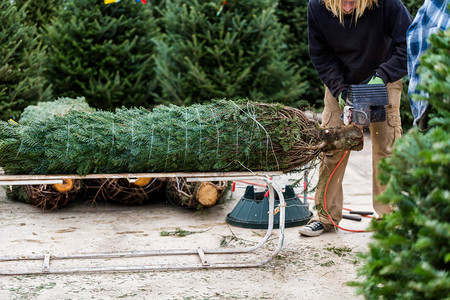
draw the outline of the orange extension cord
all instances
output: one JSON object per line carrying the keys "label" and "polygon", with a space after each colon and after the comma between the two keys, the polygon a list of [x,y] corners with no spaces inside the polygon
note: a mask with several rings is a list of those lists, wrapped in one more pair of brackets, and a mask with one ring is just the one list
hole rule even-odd
{"label": "orange extension cord", "polygon": [[[340,226],[335,223],[329,214],[327,208],[326,202],[326,198],[328,187],[329,184],[331,179],[335,172],[342,162],[347,155],[348,154],[348,150],[346,151],[345,151],[342,157],[328,178],[324,193],[324,208],[328,218],[335,227],[345,231],[354,232],[369,232],[366,230],[359,230],[347,229]],[[348,210],[350,209],[345,209]]]}
{"label": "orange extension cord", "polygon": [[[329,214],[327,208],[326,201],[326,197],[329,183],[330,183],[332,177],[340,165],[347,155],[349,150],[345,151],[342,157],[328,178],[324,193],[324,208],[328,218],[335,227],[345,231],[354,232],[370,232],[367,230],[361,230],[347,229],[340,226],[335,223]],[[240,182],[253,185],[262,186],[267,186],[264,184],[260,184],[244,181],[239,180]],[[343,208],[343,209],[348,211],[352,211],[352,209],[347,208]],[[363,215],[366,217],[372,218],[376,218],[375,217],[367,215]],[[269,193],[269,189],[264,196],[267,197]],[[315,199],[311,197],[307,197],[307,199],[309,199],[313,200]],[[235,183],[233,183],[233,190],[234,192]],[[302,197],[303,199],[303,196],[299,196]]]}

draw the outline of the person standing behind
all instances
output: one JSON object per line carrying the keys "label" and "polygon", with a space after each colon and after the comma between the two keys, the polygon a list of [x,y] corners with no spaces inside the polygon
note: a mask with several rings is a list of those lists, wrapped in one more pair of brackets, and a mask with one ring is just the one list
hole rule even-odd
{"label": "person standing behind", "polygon": [[[321,126],[325,128],[343,125],[340,116],[346,103],[346,96],[349,85],[365,83],[370,84],[386,84],[389,103],[385,122],[371,123],[369,127],[372,141],[373,190],[373,206],[379,217],[392,211],[390,206],[375,201],[375,197],[385,189],[378,182],[378,164],[381,159],[391,154],[393,144],[402,134],[400,115],[399,111],[402,88],[401,78],[407,75],[406,32],[412,21],[412,17],[400,0],[308,0],[308,38],[310,57],[314,66],[325,86],[324,107]],[[318,213],[310,220],[309,224],[299,228],[299,234],[307,236],[317,236],[326,231],[331,231],[334,227],[333,222],[337,224],[342,220],[343,197],[342,183],[348,159],[343,151],[324,153],[319,170],[319,181],[315,196],[315,203]],[[326,199],[327,213],[324,208],[323,198],[329,177],[342,158],[340,164],[328,184]],[[327,212],[333,221],[329,220]]]}
{"label": "person standing behind", "polygon": [[427,39],[431,34],[436,33],[440,30],[446,30],[450,25],[450,17],[449,0],[425,0],[424,4],[421,6],[407,32],[407,52],[408,68],[409,82],[408,91],[412,113],[414,118],[413,125],[417,125],[421,131],[425,130],[427,126],[427,118],[426,113],[428,102],[424,101],[417,101],[413,99],[413,94],[419,94],[417,87],[420,82],[420,77],[417,73],[417,69],[420,63],[420,57],[429,47]]}

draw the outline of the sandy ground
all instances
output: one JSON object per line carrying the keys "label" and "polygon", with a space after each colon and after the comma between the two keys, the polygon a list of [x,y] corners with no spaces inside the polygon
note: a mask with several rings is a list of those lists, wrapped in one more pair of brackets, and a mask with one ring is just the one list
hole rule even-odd
{"label": "sandy ground", "polygon": [[[299,237],[298,227],[286,228],[283,247],[277,257],[264,266],[256,268],[245,268],[160,271],[119,273],[26,275],[0,276],[0,299],[213,299],[323,299],[327,297],[334,299],[363,299],[346,283],[357,279],[357,270],[361,263],[357,253],[368,249],[371,233],[353,233],[340,230],[313,238]],[[171,249],[219,248],[252,246],[259,242],[267,230],[245,229],[227,225],[225,219],[245,191],[242,184],[235,191],[227,196],[228,200],[201,213],[180,209],[163,202],[139,207],[75,205],[53,213],[45,212],[30,205],[9,201],[2,190],[0,197],[0,256],[25,255],[49,253],[56,255],[75,254],[89,252],[117,252]],[[366,136],[364,151],[352,153],[344,181],[345,199],[344,207],[356,210],[372,210],[371,199],[371,140]],[[63,262],[63,267],[110,266],[144,265],[154,263],[174,263],[198,262],[198,257],[183,256],[179,257],[145,258],[126,258],[91,261],[80,260]],[[253,253],[244,255],[212,255],[207,257],[212,263],[226,261],[235,262],[262,261],[271,256],[278,243],[279,230],[274,229],[273,236],[267,243]],[[41,262],[0,262],[0,270],[40,268]],[[360,222],[343,220],[340,225],[352,229],[365,229],[371,220],[365,218]],[[174,232],[179,228],[193,233],[184,237],[172,236],[161,236],[161,231]],[[289,180],[283,176],[278,183],[283,186]],[[60,262],[52,261],[51,266]],[[314,171],[314,181],[318,176]]]}

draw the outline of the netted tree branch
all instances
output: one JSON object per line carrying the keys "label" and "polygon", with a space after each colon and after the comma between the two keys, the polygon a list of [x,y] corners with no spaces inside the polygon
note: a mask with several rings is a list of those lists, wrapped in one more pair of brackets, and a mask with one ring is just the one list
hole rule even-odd
{"label": "netted tree branch", "polygon": [[206,105],[193,105],[189,107],[167,106],[160,106],[151,111],[144,109],[119,109],[114,113],[104,111],[86,112],[72,111],[64,115],[57,115],[44,121],[25,125],[4,122],[0,122],[0,164],[6,173],[21,174],[71,174],[141,172],[281,171],[287,172],[295,170],[315,159],[321,152],[336,149],[350,149],[361,148],[363,137],[358,127],[348,127],[340,130],[337,136],[329,134],[333,129],[321,130],[317,123],[310,122],[303,112],[297,109],[276,104],[267,104],[244,101],[218,100]]}

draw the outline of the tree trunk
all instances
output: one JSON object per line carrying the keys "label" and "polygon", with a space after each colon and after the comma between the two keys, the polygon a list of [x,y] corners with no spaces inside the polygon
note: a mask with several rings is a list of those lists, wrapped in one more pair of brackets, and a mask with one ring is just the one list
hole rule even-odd
{"label": "tree trunk", "polygon": [[348,126],[343,126],[321,129],[320,136],[325,145],[321,150],[325,152],[336,150],[352,150],[359,151],[363,149],[364,141],[363,128],[355,125],[350,125]]}
{"label": "tree trunk", "polygon": [[205,207],[210,207],[214,205],[215,205],[219,198],[219,193],[218,189],[213,183],[209,182],[203,182],[199,187],[197,191],[196,196],[197,199],[200,204]]}
{"label": "tree trunk", "polygon": [[65,193],[71,191],[74,187],[74,179],[70,179],[64,179],[62,184],[54,184],[53,186],[55,190],[61,193]]}

